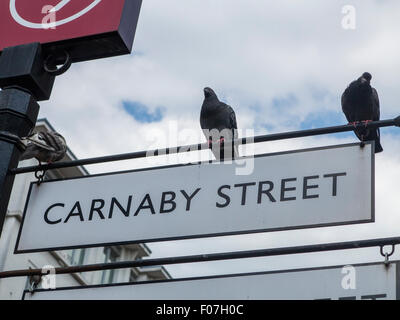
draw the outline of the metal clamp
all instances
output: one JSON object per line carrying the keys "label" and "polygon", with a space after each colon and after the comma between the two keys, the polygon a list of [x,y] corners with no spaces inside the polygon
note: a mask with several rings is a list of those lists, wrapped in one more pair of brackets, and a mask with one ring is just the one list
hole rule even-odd
{"label": "metal clamp", "polygon": [[380,253],[384,258],[385,256],[385,260],[384,262],[385,266],[389,266],[390,262],[389,261],[389,257],[394,254],[395,250],[395,246],[396,245],[392,244],[392,248],[390,253],[386,252],[383,252],[383,247],[385,246],[380,246]]}
{"label": "metal clamp", "polygon": [[22,152],[25,151],[26,147],[25,146],[21,141],[21,139],[17,136],[8,132],[2,131],[0,131],[0,141],[4,141],[16,145],[18,149]]}
{"label": "metal clamp", "polygon": [[38,170],[40,171],[35,171],[35,176],[37,179],[37,183],[39,187],[40,185],[44,180],[44,178],[46,174],[46,170]]}
{"label": "metal clamp", "polygon": [[68,52],[64,51],[64,54],[65,58],[63,63],[61,67],[57,68],[57,59],[58,57],[53,54],[49,55],[44,62],[44,67],[45,71],[53,76],[57,76],[61,75],[67,71],[71,67],[72,61],[72,60]]}
{"label": "metal clamp", "polygon": [[31,294],[34,294],[34,291],[39,285],[41,283],[42,277],[41,275],[34,275],[29,277],[29,282],[30,284],[29,289],[28,289]]}

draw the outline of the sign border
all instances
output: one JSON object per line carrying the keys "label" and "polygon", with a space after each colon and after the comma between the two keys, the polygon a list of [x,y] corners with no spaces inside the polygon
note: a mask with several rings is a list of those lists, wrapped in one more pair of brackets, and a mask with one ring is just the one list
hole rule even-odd
{"label": "sign border", "polygon": [[[349,264],[328,266],[312,267],[266,271],[253,272],[228,274],[192,277],[161,280],[130,282],[107,284],[103,284],[83,286],[71,286],[52,289],[38,289],[33,291],[33,294],[38,292],[61,291],[77,290],[92,289],[113,287],[130,286],[151,284],[158,283],[181,282],[214,279],[243,277],[250,276],[265,275],[287,273],[310,271],[335,269],[342,268],[345,266],[350,265],[354,267],[361,267],[377,265],[384,265],[386,262],[366,262],[368,263]],[[395,272],[396,282],[395,280],[396,288],[396,300],[400,300],[400,260],[389,261],[390,265],[394,265],[396,268]],[[25,300],[25,295],[31,292],[25,289],[22,296],[22,300]],[[323,299],[315,299],[319,301]]]}
{"label": "sign border", "polygon": [[[115,242],[107,242],[95,244],[56,247],[22,250],[18,250],[21,235],[25,220],[27,210],[33,185],[37,184],[37,182],[31,182],[26,200],[21,222],[14,251],[14,254],[32,253],[41,252],[64,250],[83,248],[90,248],[110,246],[117,246],[133,244],[144,243],[179,240],[226,236],[258,233],[293,230],[317,228],[324,227],[348,225],[375,222],[375,164],[374,141],[365,142],[365,144],[371,145],[371,217],[370,219],[341,222],[324,223],[308,225],[304,225],[288,227],[281,227],[232,232],[226,232],[187,236],[180,236],[164,238],[149,239]],[[164,169],[205,164],[214,164],[219,161],[206,161],[194,163],[170,165],[113,172],[67,178],[55,179],[43,181],[41,184],[53,182],[88,178],[137,172]],[[308,152],[321,150],[345,148],[348,147],[360,146],[360,143],[344,144],[320,147],[308,148],[277,152],[260,154],[254,155],[254,158],[265,157],[296,153]],[[241,157],[244,159],[253,157]]]}

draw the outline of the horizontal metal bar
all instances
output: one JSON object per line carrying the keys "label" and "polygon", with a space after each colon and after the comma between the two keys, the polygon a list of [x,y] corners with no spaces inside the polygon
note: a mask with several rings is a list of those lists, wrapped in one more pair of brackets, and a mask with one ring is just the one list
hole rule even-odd
{"label": "horizontal metal bar", "polygon": [[[158,266],[176,264],[203,262],[238,259],[285,255],[340,250],[365,248],[378,246],[395,245],[400,243],[400,237],[393,237],[391,238],[383,238],[345,242],[320,244],[301,246],[276,248],[220,253],[173,257],[127,261],[111,263],[106,263],[77,266],[63,267],[55,269],[56,274],[65,274],[106,270],[151,266]],[[28,270],[17,270],[0,272],[0,279],[5,278],[42,275],[42,269],[30,269]]]}
{"label": "horizontal metal bar", "polygon": [[[60,162],[38,166],[29,166],[10,170],[10,174],[20,174],[24,173],[63,168],[102,163],[149,157],[168,154],[174,154],[201,150],[205,150],[209,148],[208,143],[197,144],[152,150],[146,151],[142,151],[115,155],[84,159],[64,162]],[[280,133],[263,135],[234,140],[234,143],[238,145],[242,145],[250,143],[256,143],[279,140],[295,138],[311,136],[351,131],[355,129],[354,125],[344,125],[327,127]],[[394,126],[400,126],[400,116],[394,119],[384,120],[371,122],[366,125],[366,127],[370,128]],[[364,124],[360,123],[356,127],[364,126]]]}

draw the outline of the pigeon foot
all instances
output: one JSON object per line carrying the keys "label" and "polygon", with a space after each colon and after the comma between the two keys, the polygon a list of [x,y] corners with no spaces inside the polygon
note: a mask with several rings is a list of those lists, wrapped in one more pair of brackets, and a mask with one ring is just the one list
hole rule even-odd
{"label": "pigeon foot", "polygon": [[218,140],[214,141],[211,139],[208,140],[208,144],[210,148],[214,145],[213,144],[217,143],[221,145],[223,145],[225,141],[225,140],[223,137]]}
{"label": "pigeon foot", "polygon": [[353,127],[357,127],[357,124],[360,122],[355,121],[353,122],[349,122],[348,125],[352,125]]}
{"label": "pigeon foot", "polygon": [[369,123],[373,121],[374,120],[364,120],[366,121],[362,121],[362,122],[365,126],[366,127],[367,127]]}

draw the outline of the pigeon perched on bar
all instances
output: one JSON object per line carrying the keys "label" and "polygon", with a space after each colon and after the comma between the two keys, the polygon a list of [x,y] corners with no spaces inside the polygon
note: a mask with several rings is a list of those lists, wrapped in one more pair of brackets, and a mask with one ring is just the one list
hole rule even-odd
{"label": "pigeon perched on bar", "polygon": [[[349,123],[354,125],[355,127],[354,132],[361,142],[373,140],[375,141],[375,153],[383,151],[380,141],[380,132],[379,128],[368,128],[368,122],[377,121],[380,119],[380,108],[378,94],[375,88],[371,87],[370,82],[372,78],[371,73],[365,72],[356,80],[350,83],[344,92],[341,99],[342,109]],[[365,125],[356,127],[356,125],[361,122]]]}
{"label": "pigeon perched on bar", "polygon": [[200,115],[200,125],[212,151],[216,159],[222,161],[237,158],[239,155],[238,150],[238,146],[233,143],[225,143],[225,141],[232,141],[238,138],[237,125],[235,113],[232,107],[220,101],[214,91],[207,86],[204,90],[204,99]]}
{"label": "pigeon perched on bar", "polygon": [[66,155],[67,149],[66,141],[64,137],[58,133],[54,132],[39,132],[31,134],[27,137],[21,139],[21,142],[25,145],[26,149],[21,156],[19,160],[25,160],[35,158],[40,162],[50,163],[55,162],[60,160]]}

